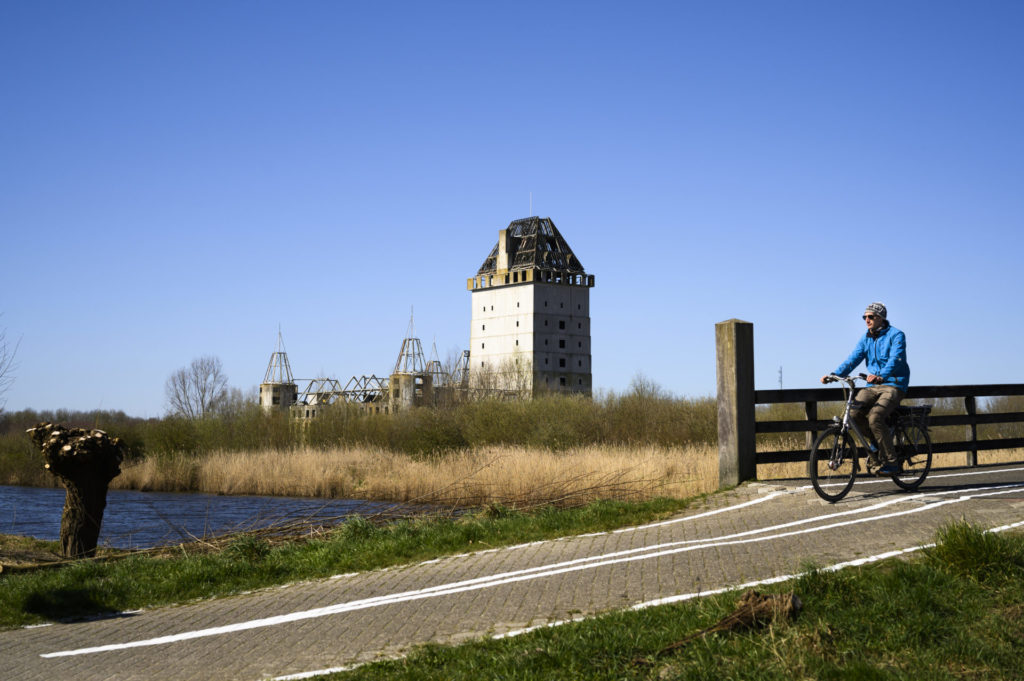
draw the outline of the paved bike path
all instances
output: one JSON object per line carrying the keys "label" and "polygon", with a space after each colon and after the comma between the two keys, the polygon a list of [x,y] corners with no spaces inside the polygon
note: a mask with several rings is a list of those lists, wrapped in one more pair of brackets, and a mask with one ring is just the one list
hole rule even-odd
{"label": "paved bike path", "polygon": [[1024,524],[1024,466],[1008,465],[994,469],[934,472],[917,495],[899,492],[889,480],[858,482],[850,496],[834,506],[820,501],[805,483],[750,484],[711,498],[670,520],[633,528],[448,557],[424,563],[297,584],[204,602],[147,610],[98,621],[59,624],[0,633],[0,650],[7,678],[15,681],[58,678],[146,680],[267,679],[337,668],[400,654],[419,642],[454,643],[475,637],[500,635],[617,609],[662,602],[798,573],[810,562],[823,567],[900,551],[930,542],[942,524],[963,518],[987,528]]}

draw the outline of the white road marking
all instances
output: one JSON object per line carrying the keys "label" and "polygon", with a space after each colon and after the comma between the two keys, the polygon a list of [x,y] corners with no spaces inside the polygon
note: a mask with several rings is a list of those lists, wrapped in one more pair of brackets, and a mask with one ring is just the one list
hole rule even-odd
{"label": "white road marking", "polygon": [[[947,499],[901,511],[853,519],[758,537],[739,538],[742,532],[731,538],[676,542],[632,549],[513,571],[415,590],[357,600],[314,609],[137,641],[104,645],[42,654],[43,658],[72,656],[159,645],[237,632],[398,603],[448,595],[622,563],[652,559],[707,548],[763,542],[863,523],[877,521],[931,510],[945,505],[964,502],[972,499],[1010,493],[1024,486],[1019,484],[1001,486],[1007,489],[980,488],[977,494],[961,494],[958,498]],[[843,513],[820,519],[827,521],[832,517],[849,513]],[[922,496],[938,496],[945,493],[936,493]],[[888,501],[875,506],[886,506]],[[860,515],[863,509],[854,509]],[[959,492],[975,492],[970,489]],[[793,522],[782,526],[793,526]]]}
{"label": "white road marking", "polygon": [[[995,473],[999,473],[1020,472],[1024,471],[1024,467],[1013,468],[992,470],[992,469],[945,473],[930,473],[925,480],[974,476],[981,475],[989,475]],[[868,477],[863,475],[855,483],[855,485],[873,485],[893,482],[890,477]],[[846,483],[842,482],[840,483],[830,483],[823,486],[841,486]],[[807,489],[812,489],[811,484],[797,488],[802,490]]]}
{"label": "white road marking", "polygon": [[[727,592],[787,581],[801,577],[810,573],[805,572],[797,574],[778,576],[721,588],[671,596],[638,603],[629,609],[637,610],[709,596]],[[892,551],[833,564],[819,570],[823,572],[835,572],[850,567],[855,567],[915,552],[935,546],[934,542]],[[491,638],[499,639],[513,637],[539,629],[559,626],[592,618],[592,617],[581,616],[576,618],[551,622],[495,635]],[[996,533],[1024,526],[1024,521],[987,529],[985,533]]]}
{"label": "white road marking", "polygon": [[[363,666],[368,663],[359,663],[357,664],[292,674],[272,678],[268,681],[297,681],[304,679],[312,678],[318,676],[342,672],[351,671],[359,667]],[[401,658],[392,658],[396,660]]]}

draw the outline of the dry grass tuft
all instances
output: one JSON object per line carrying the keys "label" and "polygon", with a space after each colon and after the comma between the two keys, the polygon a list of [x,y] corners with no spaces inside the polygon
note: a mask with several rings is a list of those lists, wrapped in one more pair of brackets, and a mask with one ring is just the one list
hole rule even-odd
{"label": "dry grass tuft", "polygon": [[245,494],[377,500],[468,506],[496,503],[518,508],[547,504],[570,507],[600,499],[639,500],[660,496],[685,497],[713,491],[717,486],[717,450],[712,447],[583,447],[560,452],[520,447],[493,446],[426,459],[373,449],[303,449],[288,453],[265,451],[234,453],[217,452],[203,457],[148,459],[126,468],[111,486],[123,489],[172,491],[185,490],[219,494]]}

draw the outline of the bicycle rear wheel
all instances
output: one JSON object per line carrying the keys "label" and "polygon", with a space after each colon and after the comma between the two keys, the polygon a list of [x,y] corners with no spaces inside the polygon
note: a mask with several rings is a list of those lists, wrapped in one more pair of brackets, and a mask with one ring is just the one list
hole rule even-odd
{"label": "bicycle rear wheel", "polygon": [[913,491],[923,482],[930,469],[932,461],[932,449],[930,439],[926,430],[916,423],[903,426],[899,426],[895,429],[894,442],[899,463],[899,470],[892,477],[894,483],[904,490]]}
{"label": "bicycle rear wheel", "polygon": [[849,435],[841,432],[838,428],[831,428],[819,435],[812,446],[808,466],[808,472],[813,488],[821,498],[833,503],[843,498],[850,491],[856,476],[856,449]]}

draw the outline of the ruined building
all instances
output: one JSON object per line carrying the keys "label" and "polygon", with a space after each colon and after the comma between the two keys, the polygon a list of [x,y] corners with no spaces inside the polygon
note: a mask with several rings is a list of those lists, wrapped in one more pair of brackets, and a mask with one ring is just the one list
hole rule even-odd
{"label": "ruined building", "polygon": [[472,305],[469,368],[470,383],[474,388],[508,390],[531,395],[547,390],[590,394],[592,389],[589,292],[594,283],[551,220],[534,216],[514,221],[499,232],[498,241],[474,277],[467,279],[467,288],[471,291]]}
{"label": "ruined building", "polygon": [[[412,336],[412,324],[410,320],[409,334],[404,340],[394,369],[388,379],[374,376],[353,376],[344,386],[335,378],[294,379],[280,332],[275,350],[271,356],[265,377],[260,386],[260,406],[267,412],[282,411],[297,419],[316,418],[328,406],[340,401],[356,405],[365,413],[391,413],[415,406],[427,406],[433,403],[437,384],[424,358],[420,339]],[[299,382],[306,387],[300,389]]]}
{"label": "ruined building", "polygon": [[270,358],[264,380],[260,385],[259,398],[259,404],[265,411],[286,410],[296,403],[298,396],[298,388],[293,375],[280,331],[279,332],[276,347]]}
{"label": "ruined building", "polygon": [[415,337],[412,319],[394,367],[389,376],[354,376],[344,385],[334,378],[294,379],[280,331],[260,389],[260,406],[266,411],[286,412],[296,419],[312,419],[324,413],[324,407],[340,401],[353,404],[366,413],[392,413],[413,407],[448,404],[470,397],[518,398],[547,391],[592,393],[589,290],[594,284],[594,275],[588,275],[550,218],[531,217],[517,220],[499,232],[498,241],[474,277],[467,282],[472,302],[470,349],[461,354],[454,366],[445,367],[436,357],[436,346],[431,360],[426,362],[420,338]]}

